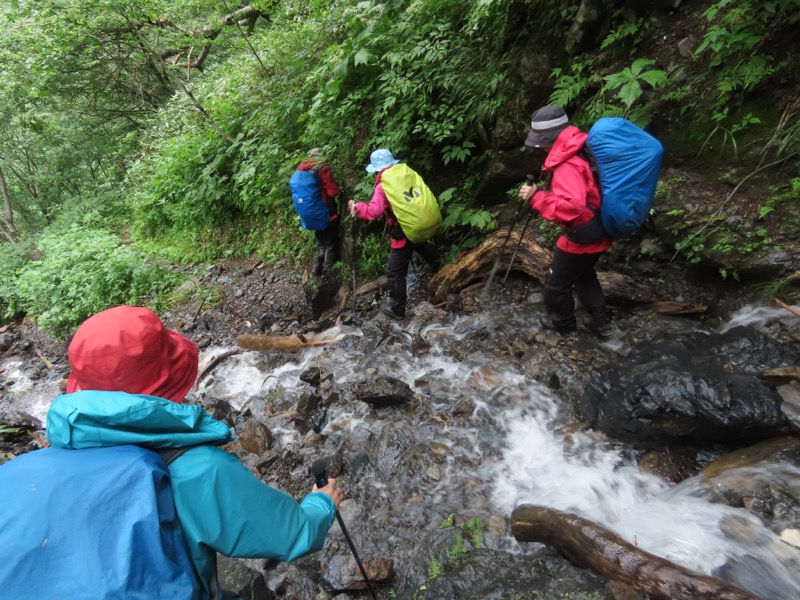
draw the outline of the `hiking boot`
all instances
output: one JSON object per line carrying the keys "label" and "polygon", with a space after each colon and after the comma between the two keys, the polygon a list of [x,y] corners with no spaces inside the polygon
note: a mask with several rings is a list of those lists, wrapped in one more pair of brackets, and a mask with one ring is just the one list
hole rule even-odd
{"label": "hiking boot", "polygon": [[392,318],[397,320],[401,320],[404,318],[404,314],[399,313],[394,311],[389,303],[382,303],[379,307],[381,312]]}
{"label": "hiking boot", "polygon": [[541,327],[543,331],[553,331],[562,335],[567,335],[573,333],[577,330],[577,326],[558,327],[552,320],[551,316],[542,316],[539,321]]}
{"label": "hiking boot", "polygon": [[587,326],[587,328],[601,338],[608,338],[612,336],[614,332],[614,329],[610,322],[590,322]]}

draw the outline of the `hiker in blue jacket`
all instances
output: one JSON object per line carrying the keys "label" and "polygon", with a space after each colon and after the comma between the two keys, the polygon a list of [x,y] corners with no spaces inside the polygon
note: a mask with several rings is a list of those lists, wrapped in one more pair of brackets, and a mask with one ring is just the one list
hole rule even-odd
{"label": "hiker in blue jacket", "polygon": [[[6,504],[0,514],[0,587],[15,598],[155,598],[222,599],[216,580],[216,552],[231,557],[269,558],[290,561],[321,549],[344,494],[332,478],[324,488],[315,488],[300,502],[257,479],[236,457],[218,446],[231,440],[230,428],[206,414],[201,407],[181,403],[197,378],[198,352],[193,342],[166,327],[150,309],[121,306],[98,313],[81,324],[69,347],[70,374],[66,393],[54,400],[47,417],[47,433],[51,447],[70,450],[39,450],[13,459],[0,468],[0,502],[13,502],[9,489],[15,465],[47,463],[46,456],[88,456],[98,448],[166,449],[190,447],[168,464],[177,521],[189,560],[171,582],[161,581],[154,567],[143,576],[134,569],[144,555],[162,550],[154,547],[112,548],[100,541],[88,549],[85,531],[69,531],[88,509],[100,519],[106,510],[125,515],[125,504],[147,500],[118,493],[115,497],[92,498],[92,481],[70,481],[48,498],[38,500],[32,483],[14,493],[29,500],[9,516]],[[123,572],[108,572],[100,569],[105,554],[121,553],[123,560],[116,563]],[[27,520],[31,534],[12,538],[4,535]],[[33,515],[25,512],[41,500],[47,509]],[[79,508],[59,518],[61,506],[77,503]],[[156,531],[155,542],[169,550],[163,526],[160,538]],[[64,572],[71,560],[77,573]],[[64,478],[68,474],[52,472],[54,478]],[[134,541],[138,532],[129,532]]]}

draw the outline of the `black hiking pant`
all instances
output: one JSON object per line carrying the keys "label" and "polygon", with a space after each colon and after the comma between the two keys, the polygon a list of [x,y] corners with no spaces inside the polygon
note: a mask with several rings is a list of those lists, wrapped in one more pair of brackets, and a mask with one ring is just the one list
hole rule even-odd
{"label": "black hiking pant", "polygon": [[548,278],[545,285],[543,294],[545,306],[555,328],[563,334],[577,329],[573,291],[577,294],[581,304],[590,315],[594,325],[607,325],[611,320],[611,313],[607,307],[597,275],[594,268],[602,253],[586,254],[571,254],[556,247]]}
{"label": "black hiking pant", "polygon": [[340,258],[340,226],[339,219],[330,222],[327,228],[322,231],[315,231],[316,245],[316,257],[314,266],[314,270],[320,275],[325,271],[329,270]]}
{"label": "black hiking pant", "polygon": [[414,250],[418,253],[434,271],[438,270],[440,262],[439,256],[435,246],[427,242],[416,243],[406,240],[406,245],[401,248],[392,248],[389,255],[386,273],[388,281],[390,306],[393,312],[401,316],[405,314],[407,298],[407,277],[409,264]]}

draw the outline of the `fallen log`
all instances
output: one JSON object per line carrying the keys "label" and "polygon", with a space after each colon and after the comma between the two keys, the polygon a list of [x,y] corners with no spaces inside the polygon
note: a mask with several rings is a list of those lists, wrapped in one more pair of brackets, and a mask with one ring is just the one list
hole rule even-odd
{"label": "fallen log", "polygon": [[313,341],[301,340],[297,335],[285,336],[277,336],[254,334],[242,334],[236,337],[237,346],[243,349],[261,351],[270,351],[292,353],[307,347],[322,346],[330,343],[335,340],[327,340]]}
{"label": "fallen log", "polygon": [[522,542],[538,542],[553,546],[578,566],[588,568],[607,579],[621,582],[645,593],[653,600],[760,600],[757,596],[718,579],[695,572],[638,548],[610,530],[579,516],[542,506],[520,505],[512,511],[512,532],[516,540]]}
{"label": "fallen log", "polygon": [[[461,292],[473,285],[479,284],[488,277],[497,256],[500,256],[498,272],[506,272],[514,252],[518,249],[512,265],[513,270],[524,274],[544,284],[552,259],[552,253],[538,245],[529,234],[521,237],[523,228],[519,226],[511,229],[501,228],[474,249],[460,255],[455,263],[448,263],[437,272],[429,281],[429,291],[433,294],[432,304],[438,304],[444,302],[449,294]],[[631,304],[654,304],[659,300],[654,292],[631,278],[615,272],[599,272],[598,276],[605,297],[612,303],[620,305]],[[654,305],[656,309],[669,310],[663,314],[697,314],[690,311],[694,305],[672,302],[667,309],[667,304]],[[680,313],[679,306],[686,308]],[[706,311],[703,306],[700,312]]]}
{"label": "fallen log", "polygon": [[242,349],[236,348],[225,350],[207,358],[205,354],[202,358],[198,370],[198,374],[195,381],[195,388],[201,380],[211,372],[217,365],[230,356],[240,353]]}
{"label": "fallen log", "polygon": [[522,226],[510,229],[501,228],[474,249],[460,255],[456,262],[444,265],[429,281],[429,290],[433,293],[433,304],[446,300],[448,294],[456,292],[478,281],[482,281],[488,277],[497,256],[499,255],[498,272],[505,273],[517,247],[519,246],[513,265],[514,270],[522,272],[543,283],[553,256],[551,252],[539,246],[527,236],[521,238]]}
{"label": "fallen log", "polygon": [[774,302],[777,306],[784,309],[788,311],[794,315],[800,317],[800,312],[799,312],[792,307],[786,304],[780,300],[776,298]]}
{"label": "fallen log", "polygon": [[697,305],[674,301],[656,301],[647,304],[647,307],[657,313],[665,315],[688,315],[703,314],[707,312],[708,308],[706,305]]}
{"label": "fallen log", "polygon": [[788,384],[794,381],[800,381],[800,366],[794,365],[796,366],[781,367],[765,370],[758,373],[758,377],[767,385],[771,387],[776,387]]}

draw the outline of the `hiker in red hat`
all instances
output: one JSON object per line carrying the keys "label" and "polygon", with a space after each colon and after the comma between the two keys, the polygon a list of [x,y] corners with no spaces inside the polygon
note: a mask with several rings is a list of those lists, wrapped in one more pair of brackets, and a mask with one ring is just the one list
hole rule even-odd
{"label": "hiker in red hat", "polygon": [[332,478],[322,489],[316,487],[300,502],[260,481],[233,455],[218,446],[232,440],[229,428],[194,405],[182,404],[198,373],[198,350],[193,342],[166,327],[151,310],[139,307],[121,306],[97,313],[80,326],[69,347],[70,372],[66,393],[55,400],[47,416],[47,432],[51,447],[22,455],[0,466],[0,588],[8,597],[77,598],[139,598],[222,599],[216,576],[216,553],[232,557],[269,558],[289,561],[320,550],[344,494]]}

